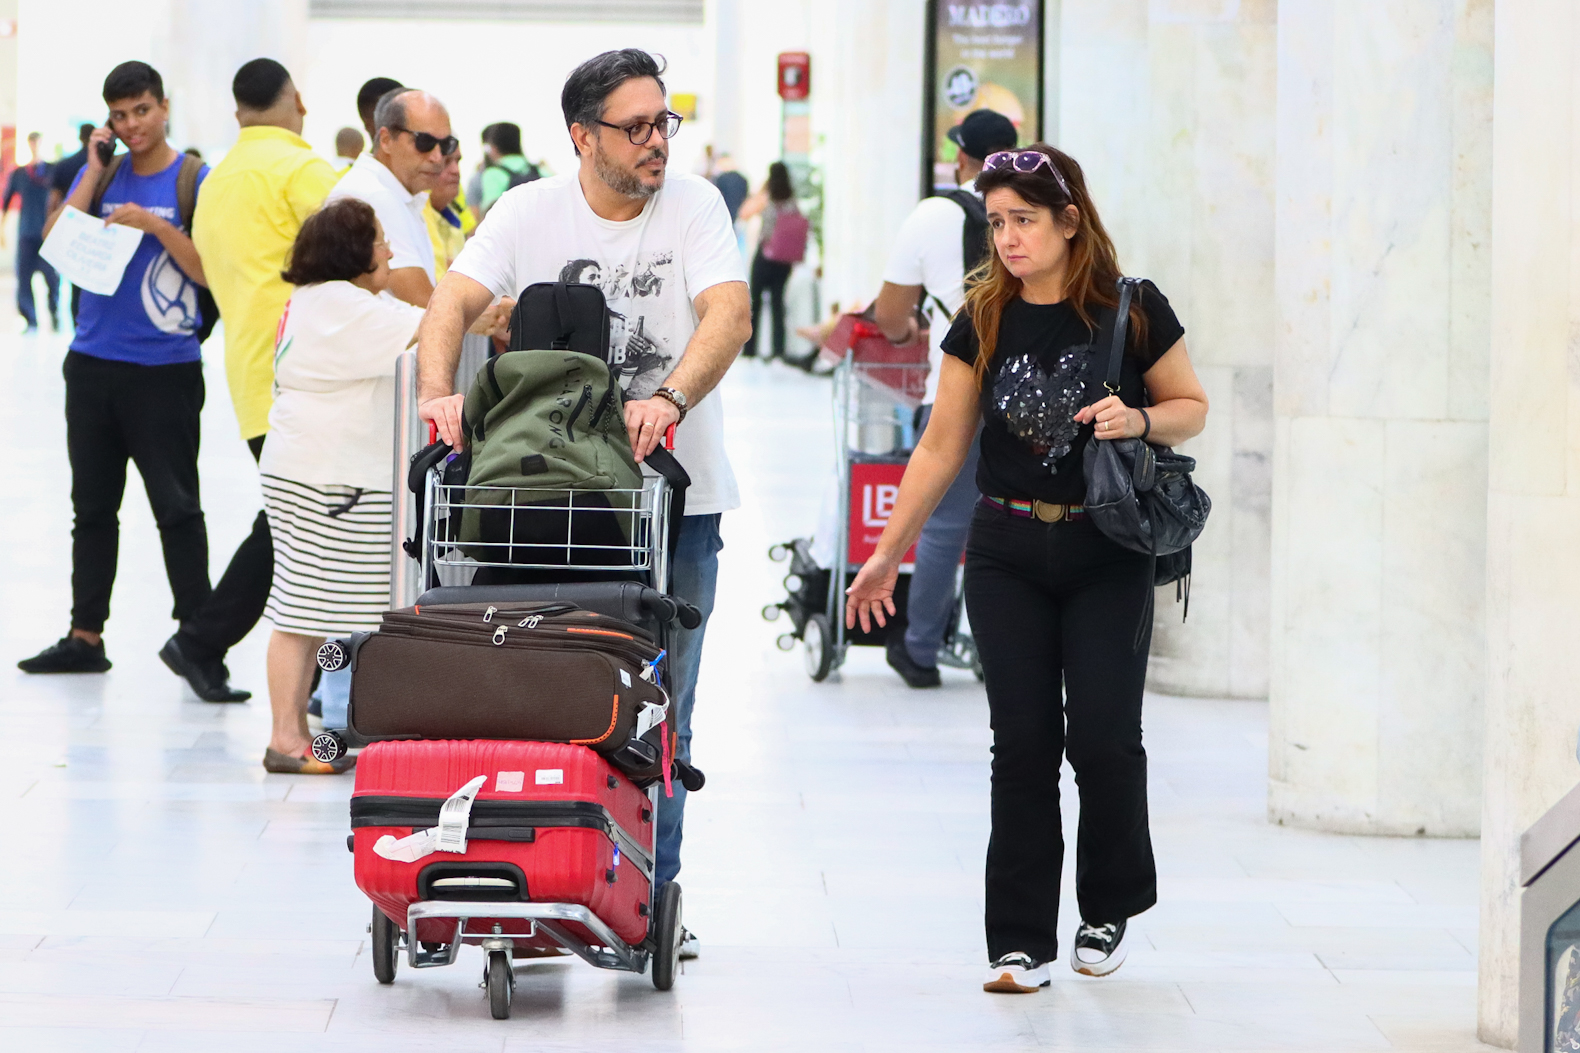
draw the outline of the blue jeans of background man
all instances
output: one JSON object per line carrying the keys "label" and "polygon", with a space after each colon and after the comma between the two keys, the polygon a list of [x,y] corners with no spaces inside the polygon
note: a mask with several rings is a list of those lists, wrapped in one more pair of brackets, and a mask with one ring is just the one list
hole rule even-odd
{"label": "blue jeans of background man", "polygon": [[[687,761],[691,760],[691,721],[704,636],[714,604],[718,567],[718,552],[723,548],[719,514],[684,516],[676,549],[671,555],[671,593],[695,605],[702,613],[702,622],[695,630],[679,630],[672,636],[671,679],[678,688],[671,698],[676,709],[676,758]],[[673,797],[666,797],[661,785],[659,793],[655,888],[675,878],[679,871],[686,791],[677,778],[673,783]]]}
{"label": "blue jeans of background man", "polygon": [[59,278],[52,266],[39,255],[43,238],[22,236],[18,238],[15,263],[17,307],[29,327],[36,327],[37,319],[32,279],[35,271],[42,273],[46,283],[49,311],[52,321],[58,320]]}
{"label": "blue jeans of background man", "polygon": [[[957,576],[973,513],[980,496],[976,483],[979,442],[973,438],[965,463],[924,527],[916,546],[916,554],[907,607],[906,649],[914,662],[925,668],[934,667],[954,610]],[[923,406],[917,436],[918,442],[925,431],[933,406]]]}

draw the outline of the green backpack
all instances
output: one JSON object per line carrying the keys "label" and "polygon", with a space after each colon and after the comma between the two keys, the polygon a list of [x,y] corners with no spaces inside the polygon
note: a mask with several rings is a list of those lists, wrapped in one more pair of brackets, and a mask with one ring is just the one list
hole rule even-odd
{"label": "green backpack", "polygon": [[[628,554],[609,550],[631,543],[634,492],[643,489],[642,474],[634,458],[624,420],[622,393],[604,360],[569,350],[523,350],[494,355],[478,374],[464,405],[463,432],[472,457],[459,538],[464,552],[485,563],[538,563],[593,562],[610,565],[626,562]],[[537,508],[521,511],[520,504],[574,508],[576,513]],[[584,509],[613,509],[606,513],[585,514]],[[478,487],[511,487],[516,491],[482,489]],[[572,541],[581,549],[576,555],[570,548]],[[477,506],[501,506],[498,512]]]}

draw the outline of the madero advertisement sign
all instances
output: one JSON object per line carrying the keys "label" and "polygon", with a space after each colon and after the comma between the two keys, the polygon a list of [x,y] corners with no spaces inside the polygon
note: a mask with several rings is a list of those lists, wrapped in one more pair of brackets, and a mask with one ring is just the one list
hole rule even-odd
{"label": "madero advertisement sign", "polygon": [[957,147],[946,134],[972,110],[990,109],[1006,115],[1019,129],[1021,146],[1041,138],[1043,95],[1043,0],[1019,0],[1015,2],[957,2],[930,0],[928,5],[929,31],[927,35],[927,96],[924,105],[923,194],[952,189]]}

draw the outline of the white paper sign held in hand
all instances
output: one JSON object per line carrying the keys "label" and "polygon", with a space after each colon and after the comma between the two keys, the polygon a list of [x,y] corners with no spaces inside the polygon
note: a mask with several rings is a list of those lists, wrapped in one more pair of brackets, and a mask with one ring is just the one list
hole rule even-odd
{"label": "white paper sign held in hand", "polygon": [[141,243],[144,232],[121,224],[106,224],[68,205],[63,210],[40,250],[40,256],[52,265],[61,276],[84,290],[101,295],[113,295],[118,288],[127,265]]}

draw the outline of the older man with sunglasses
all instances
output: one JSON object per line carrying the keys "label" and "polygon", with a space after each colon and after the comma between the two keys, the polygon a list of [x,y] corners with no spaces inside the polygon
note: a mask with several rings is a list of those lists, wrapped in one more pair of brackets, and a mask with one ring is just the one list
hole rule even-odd
{"label": "older man with sunglasses", "polygon": [[446,108],[428,92],[396,87],[379,98],[373,117],[375,140],[371,151],[360,156],[330,194],[330,199],[353,197],[372,205],[392,250],[390,293],[402,300],[426,309],[436,281],[436,265],[425,214],[427,195],[439,182],[447,160],[460,146],[452,132]]}

